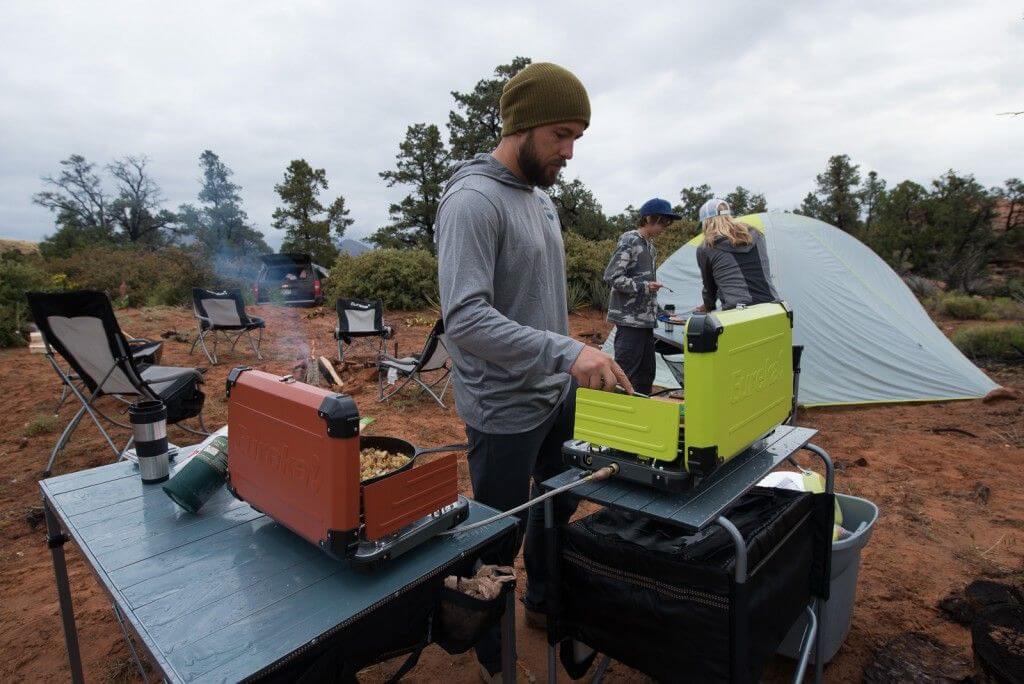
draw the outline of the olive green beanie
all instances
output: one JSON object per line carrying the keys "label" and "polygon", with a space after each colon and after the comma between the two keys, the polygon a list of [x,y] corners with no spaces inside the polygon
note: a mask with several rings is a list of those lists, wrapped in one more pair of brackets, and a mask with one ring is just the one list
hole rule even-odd
{"label": "olive green beanie", "polygon": [[586,90],[578,78],[569,71],[553,63],[534,63],[524,68],[508,81],[503,89],[500,101],[500,112],[503,123],[502,136],[510,135],[533,127],[564,121],[580,121],[589,127],[590,117],[590,104]]}

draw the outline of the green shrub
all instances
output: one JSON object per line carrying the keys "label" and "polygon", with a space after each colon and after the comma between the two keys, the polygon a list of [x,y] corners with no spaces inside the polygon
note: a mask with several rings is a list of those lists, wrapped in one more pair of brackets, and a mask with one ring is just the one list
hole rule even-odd
{"label": "green shrub", "polygon": [[429,307],[431,301],[438,301],[437,264],[436,258],[429,251],[414,249],[375,249],[356,256],[341,254],[333,266],[327,281],[325,302],[332,307],[336,298],[381,299],[387,308],[408,310]]}
{"label": "green shrub", "polygon": [[[156,250],[134,247],[93,246],[79,250],[64,258],[51,260],[47,265],[54,274],[64,276],[72,289],[92,289],[106,292],[116,306],[177,305],[190,303],[192,287],[217,287],[219,283],[206,260],[198,251],[176,247],[167,247]],[[121,295],[121,283],[125,284],[124,296]]]}
{"label": "green shrub", "polygon": [[949,294],[941,299],[941,312],[956,319],[967,320],[975,320],[982,319],[991,312],[991,307],[988,301],[980,298],[959,294]]}
{"label": "green shrub", "polygon": [[26,424],[22,434],[26,437],[33,437],[53,433],[57,431],[60,425],[58,416],[51,414],[36,417]]}
{"label": "green shrub", "polygon": [[576,281],[572,281],[567,284],[567,307],[570,312],[581,310],[591,305],[591,297],[589,288],[587,284]]}
{"label": "green shrub", "polygon": [[1013,320],[1019,320],[1024,319],[1024,305],[1011,297],[997,297],[993,299],[988,299],[958,294],[950,294],[941,298],[939,311],[951,317],[963,320],[988,320],[993,321],[1006,319]]}
{"label": "green shrub", "polygon": [[602,311],[607,311],[610,303],[611,289],[603,280],[595,278],[590,282],[588,286],[590,305]]}
{"label": "green shrub", "polygon": [[660,235],[653,240],[657,251],[657,266],[661,266],[663,262],[700,232],[699,224],[695,221],[685,219],[673,223]]}
{"label": "green shrub", "polygon": [[990,309],[993,317],[997,319],[1020,320],[1024,319],[1024,303],[1019,302],[1009,297],[997,297],[990,302]]}
{"label": "green shrub", "polygon": [[617,240],[609,240],[595,241],[584,238],[574,233],[568,232],[563,234],[566,253],[566,273],[567,281],[572,282],[588,283],[595,278],[601,279],[617,243]]}
{"label": "green shrub", "polygon": [[565,232],[563,236],[566,252],[567,306],[571,312],[587,306],[593,306],[607,311],[610,290],[603,280],[603,275],[617,243],[616,239],[598,241],[590,240],[571,232]]}
{"label": "green shrub", "polygon": [[0,257],[0,347],[19,346],[25,342],[20,333],[25,324],[30,320],[25,293],[27,291],[51,289],[54,285],[52,279],[41,266],[38,257],[23,256],[6,253]]}
{"label": "green shrub", "polygon": [[980,326],[963,328],[954,332],[951,339],[961,352],[973,359],[985,359],[1024,360],[1024,324],[1001,324],[1003,325]]}

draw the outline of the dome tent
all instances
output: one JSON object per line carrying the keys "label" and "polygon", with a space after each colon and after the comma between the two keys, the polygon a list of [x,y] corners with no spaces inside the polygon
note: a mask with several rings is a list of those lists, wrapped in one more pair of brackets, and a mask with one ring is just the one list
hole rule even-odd
{"label": "dome tent", "polygon": [[[801,363],[800,404],[808,406],[917,401],[938,401],[981,397],[998,386],[962,354],[936,326],[901,278],[872,250],[852,236],[824,222],[796,214],[771,212],[743,217],[743,221],[762,231],[766,238],[774,286],[794,310],[794,344],[805,345]],[[675,292],[660,292],[659,304],[674,304],[679,312],[689,311],[701,302],[701,280],[694,253],[703,238],[699,235],[671,255],[658,270],[658,279]],[[666,387],[677,386],[659,357],[656,384]],[[610,337],[604,348],[612,353]]]}

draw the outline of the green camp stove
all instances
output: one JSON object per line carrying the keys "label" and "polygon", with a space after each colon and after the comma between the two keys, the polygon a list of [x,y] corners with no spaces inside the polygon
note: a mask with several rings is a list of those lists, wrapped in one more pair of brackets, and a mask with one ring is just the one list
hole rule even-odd
{"label": "green camp stove", "polygon": [[562,446],[566,461],[587,471],[614,463],[619,467],[618,477],[662,489],[677,491],[688,489],[734,457],[770,434],[791,415],[793,400],[792,311],[783,301],[691,316],[686,325],[684,339],[684,402],[585,389],[577,390],[574,438]]}

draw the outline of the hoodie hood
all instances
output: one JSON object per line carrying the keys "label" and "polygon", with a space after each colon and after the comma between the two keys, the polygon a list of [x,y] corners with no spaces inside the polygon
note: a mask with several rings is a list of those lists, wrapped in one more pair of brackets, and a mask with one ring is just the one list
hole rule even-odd
{"label": "hoodie hood", "polygon": [[750,244],[744,245],[732,245],[726,237],[720,236],[714,241],[714,249],[731,253],[750,253],[755,247],[760,239],[764,239],[756,229],[752,229],[753,240]]}
{"label": "hoodie hood", "polygon": [[489,153],[481,153],[468,160],[458,164],[444,188],[445,193],[456,182],[469,176],[478,175],[490,178],[505,185],[527,191],[533,191],[533,186],[518,178],[505,166],[497,160]]}

